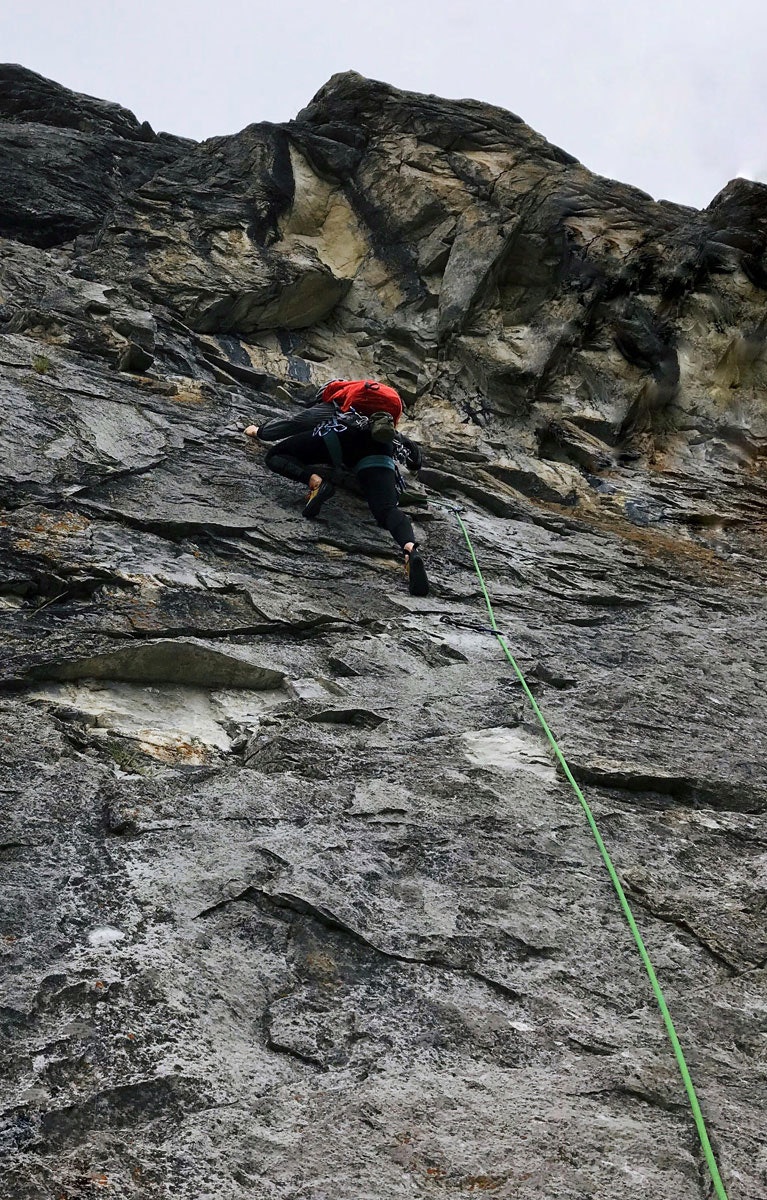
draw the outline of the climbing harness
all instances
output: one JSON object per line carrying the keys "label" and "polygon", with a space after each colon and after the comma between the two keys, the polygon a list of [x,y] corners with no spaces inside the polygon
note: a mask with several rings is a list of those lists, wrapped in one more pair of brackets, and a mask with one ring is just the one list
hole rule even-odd
{"label": "climbing harness", "polygon": [[369,422],[367,417],[352,409],[345,413],[339,413],[315,426],[313,430],[313,436],[324,437],[331,433],[337,436],[349,429],[367,430]]}
{"label": "climbing harness", "polygon": [[490,628],[514,670],[540,724],[554,751],[555,755],[583,810],[629,926],[651,984],[668,1035],[691,1108],[703,1152],[718,1200],[728,1200],[711,1144],[704,1119],[679,1039],[666,1000],[615,867],[603,840],[593,814],[574,776],[509,647],[504,635],[498,628],[487,587],[465,523],[461,515],[465,510],[453,505],[437,502],[437,506],[453,513],[463,533],[482,592],[491,623]]}
{"label": "climbing harness", "polygon": [[[396,491],[401,495],[406,489],[406,482],[399,465],[409,465],[408,449],[397,436],[393,417],[386,409],[367,413],[359,411],[353,406],[343,409],[336,408],[337,401],[333,401],[335,414],[313,427],[312,435],[323,439],[334,468],[341,470],[346,469],[353,474],[368,468],[384,468],[394,470]],[[385,443],[391,441],[391,448],[385,453],[373,453],[364,457],[352,467],[345,468],[340,438],[347,430],[368,431],[374,443],[378,441]],[[377,384],[364,384],[377,395],[383,387],[383,393],[391,392],[395,397],[393,390]],[[377,421],[386,427],[387,436],[380,437],[380,427],[377,435]],[[322,396],[324,388],[317,395]],[[330,381],[336,384],[343,381]]]}
{"label": "climbing harness", "polygon": [[[348,428],[353,428],[359,426],[350,426],[338,420],[322,423],[314,431],[314,436],[320,436],[325,443],[333,466],[339,470],[345,467],[339,434]],[[395,478],[402,478],[396,466],[393,456],[386,454],[370,454],[362,458],[354,466],[348,469],[354,473],[367,468],[376,467],[386,468],[395,471]]]}

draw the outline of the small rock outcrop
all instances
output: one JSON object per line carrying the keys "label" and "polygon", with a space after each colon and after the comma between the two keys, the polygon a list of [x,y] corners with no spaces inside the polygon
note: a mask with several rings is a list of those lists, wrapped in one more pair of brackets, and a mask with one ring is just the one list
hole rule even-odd
{"label": "small rock outcrop", "polygon": [[[350,72],[333,78],[295,119],[197,143],[154,131],[120,106],[74,93],[19,66],[0,67],[0,683],[2,858],[3,1193],[19,1200],[111,1194],[133,1200],[351,1199],[478,1192],[519,1199],[700,1200],[710,1189],[684,1092],[646,977],[584,819],[491,635],[469,555],[446,501],[463,507],[503,630],[598,817],[679,1027],[730,1200],[762,1200],[767,1191],[765,1059],[767,842],[767,552],[767,186],[735,179],[700,212],[595,176],[512,114],[480,103],[406,93]],[[386,378],[406,401],[405,431],[424,446],[426,464],[407,496],[434,585],[427,600],[409,598],[396,549],[351,490],[339,492],[314,523],[302,521],[296,488],[268,472],[244,425],[295,410],[331,377]]]}

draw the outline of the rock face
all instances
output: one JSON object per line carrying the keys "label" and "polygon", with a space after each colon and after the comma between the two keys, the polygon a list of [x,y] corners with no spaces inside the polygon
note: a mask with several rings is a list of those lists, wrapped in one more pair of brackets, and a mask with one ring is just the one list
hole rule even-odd
{"label": "rock face", "polygon": [[[2,694],[3,1194],[21,1200],[106,1194],[151,1200],[356,1200],[485,1192],[512,1200],[698,1200],[712,1193],[681,1083],[646,977],[582,814],[487,626],[478,583],[448,501],[461,504],[504,631],[588,796],[629,895],[677,1023],[731,1200],[767,1196],[767,755],[765,590],[767,489],[767,186],[735,179],[700,213],[595,176],[506,111],[406,93],[352,74],[337,76],[286,126],[262,124],[199,145],[152,131],[120,107],[72,93],[17,66],[0,69],[0,594],[4,623]],[[408,597],[395,548],[352,493],[339,493],[313,524],[302,520],[297,489],[264,469],[261,449],[241,436],[244,424],[291,410],[336,376],[386,378],[407,401],[406,431],[426,448],[415,519],[434,585],[426,601]]]}

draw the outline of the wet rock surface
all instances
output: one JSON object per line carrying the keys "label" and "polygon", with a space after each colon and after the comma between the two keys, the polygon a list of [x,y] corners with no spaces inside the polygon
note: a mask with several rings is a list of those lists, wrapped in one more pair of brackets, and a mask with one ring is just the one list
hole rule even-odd
{"label": "wet rock surface", "polygon": [[[767,187],[736,179],[701,213],[592,175],[509,112],[402,92],[351,74],[334,77],[295,121],[195,144],[155,132],[125,111],[9,66],[0,73],[0,482],[2,916],[3,1194],[22,1200],[107,1194],[139,1198],[331,1200],[487,1192],[511,1200],[696,1200],[712,1194],[687,1104],[650,988],[585,821],[493,636],[469,555],[447,502],[461,504],[503,629],[591,804],[628,892],[678,1026],[731,1200],[761,1200],[767,1192],[767,935],[767,642],[765,620]],[[385,377],[404,394],[407,432],[426,448],[413,515],[434,586],[426,600],[408,597],[397,552],[352,490],[339,491],[315,522],[302,521],[296,488],[268,472],[244,425],[295,410],[332,376]]]}

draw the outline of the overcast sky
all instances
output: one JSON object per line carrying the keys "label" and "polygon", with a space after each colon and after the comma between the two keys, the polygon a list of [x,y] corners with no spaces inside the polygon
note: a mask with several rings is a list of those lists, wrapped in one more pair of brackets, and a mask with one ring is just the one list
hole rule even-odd
{"label": "overcast sky", "polygon": [[349,69],[411,90],[484,100],[511,110],[593,170],[641,187],[655,196],[703,207],[735,174],[767,180],[767,2],[761,0],[418,0],[43,0],[0,0],[0,60],[23,64],[74,89],[120,102],[156,128],[197,138],[233,132],[256,120],[289,120],[333,73]]}

